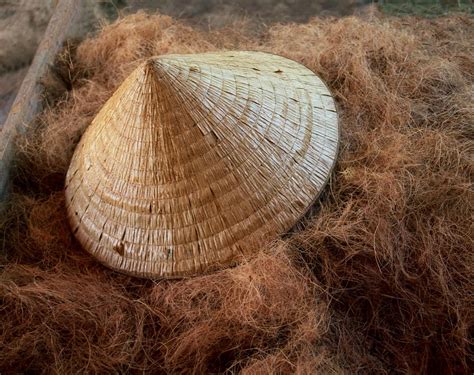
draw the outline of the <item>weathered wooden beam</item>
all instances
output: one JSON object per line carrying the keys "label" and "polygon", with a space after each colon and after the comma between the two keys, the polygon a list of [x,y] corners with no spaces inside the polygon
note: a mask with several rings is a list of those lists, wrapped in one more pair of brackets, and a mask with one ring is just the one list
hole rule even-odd
{"label": "weathered wooden beam", "polygon": [[60,0],[57,5],[26,76],[22,84],[4,125],[0,133],[0,210],[8,194],[11,173],[15,158],[15,144],[17,136],[24,134],[33,122],[36,116],[43,108],[44,103],[43,99],[44,88],[41,82],[49,73],[54,63],[56,56],[63,46],[66,39],[79,36],[83,31],[81,27],[81,20],[84,10],[84,0]]}

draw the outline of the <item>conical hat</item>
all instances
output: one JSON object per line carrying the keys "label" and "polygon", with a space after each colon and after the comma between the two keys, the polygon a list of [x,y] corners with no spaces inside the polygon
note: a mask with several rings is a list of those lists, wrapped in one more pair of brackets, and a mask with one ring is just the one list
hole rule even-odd
{"label": "conical hat", "polygon": [[151,58],[134,70],[103,107],[87,129],[75,151],[66,179],[66,200],[68,215],[73,231],[83,247],[103,263],[115,270],[142,277],[178,277],[198,274],[233,262],[241,256],[256,252],[261,244],[290,229],[312,204],[327,181],[336,157],[338,142],[338,121],[333,99],[323,82],[307,68],[283,57],[259,52],[222,52],[188,55],[169,55]]}

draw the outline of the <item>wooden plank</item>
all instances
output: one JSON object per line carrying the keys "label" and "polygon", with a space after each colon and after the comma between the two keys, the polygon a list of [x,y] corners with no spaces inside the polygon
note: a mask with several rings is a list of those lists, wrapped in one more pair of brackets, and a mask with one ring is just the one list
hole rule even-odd
{"label": "wooden plank", "polygon": [[79,36],[85,31],[81,29],[81,18],[85,15],[84,0],[60,0],[52,16],[32,63],[16,97],[3,128],[0,133],[0,209],[8,196],[10,176],[15,157],[15,141],[18,135],[24,134],[34,121],[35,117],[43,108],[43,98],[44,88],[40,81],[48,75],[56,56],[61,49],[66,39]]}

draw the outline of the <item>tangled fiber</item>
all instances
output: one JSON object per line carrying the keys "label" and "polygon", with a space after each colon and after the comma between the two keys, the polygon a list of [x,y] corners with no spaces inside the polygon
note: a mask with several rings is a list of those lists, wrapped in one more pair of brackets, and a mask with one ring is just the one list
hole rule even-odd
{"label": "tangled fiber", "polygon": [[[243,34],[238,26],[214,32],[197,31],[168,17],[138,13],[104,28],[97,36],[66,50],[59,58],[57,68],[71,89],[39,116],[38,126],[21,140],[13,194],[0,226],[3,246],[0,280],[0,368],[3,373],[108,373],[149,371],[155,373],[365,373],[469,373],[473,365],[472,357],[474,257],[472,231],[473,203],[473,147],[474,19],[460,16],[431,20],[370,18],[315,19],[306,24],[275,25],[258,37]],[[117,274],[96,263],[75,241],[66,223],[63,193],[64,178],[74,147],[82,132],[124,77],[146,57],[167,53],[200,52],[225,48],[264,50],[289,57],[308,66],[327,82],[340,105],[342,146],[331,184],[316,206],[317,214],[307,218],[298,228],[241,265],[209,275],[176,281],[146,281]]]}

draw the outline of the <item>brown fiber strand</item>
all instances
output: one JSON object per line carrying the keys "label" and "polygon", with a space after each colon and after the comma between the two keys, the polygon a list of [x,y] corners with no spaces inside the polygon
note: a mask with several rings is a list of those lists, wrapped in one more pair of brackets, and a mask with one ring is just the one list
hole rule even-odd
{"label": "brown fiber strand", "polygon": [[[199,32],[167,17],[137,14],[106,27],[97,37],[86,40],[62,62],[73,89],[39,117],[39,129],[21,140],[15,186],[9,212],[1,218],[2,266],[0,273],[0,368],[2,373],[128,373],[185,374],[193,373],[296,374],[471,374],[472,358],[474,254],[472,236],[473,188],[473,109],[474,23],[471,17],[452,16],[429,20],[415,18],[385,19],[316,19],[308,23],[272,26],[260,39],[249,39],[237,24],[231,31]],[[207,275],[183,280],[154,282],[122,275],[98,264],[75,240],[67,222],[63,188],[66,171],[79,138],[107,100],[130,73],[153,55],[214,52],[222,49],[261,50],[282,55],[304,64],[326,81],[341,109],[341,146],[336,169],[314,216],[305,221],[301,231],[263,250],[239,266]]]}

